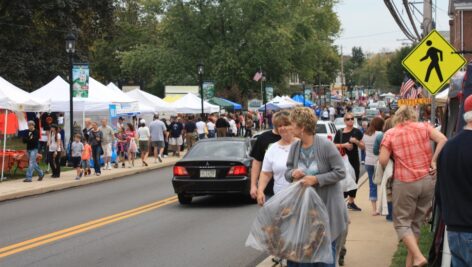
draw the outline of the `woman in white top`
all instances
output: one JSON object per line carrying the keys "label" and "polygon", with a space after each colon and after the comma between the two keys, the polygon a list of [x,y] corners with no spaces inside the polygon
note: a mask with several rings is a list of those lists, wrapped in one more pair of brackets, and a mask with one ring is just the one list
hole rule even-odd
{"label": "woman in white top", "polygon": [[143,118],[140,122],[140,126],[138,129],[138,133],[139,147],[141,154],[141,158],[143,166],[148,166],[147,162],[146,162],[149,152],[150,135],[150,131],[148,127],[146,126],[145,121]]}
{"label": "woman in white top", "polygon": [[290,113],[287,111],[279,111],[273,115],[273,122],[276,132],[281,136],[281,140],[271,145],[268,149],[264,157],[259,182],[257,194],[257,201],[260,206],[264,205],[265,201],[265,196],[264,191],[272,177],[274,180],[273,192],[276,194],[290,185],[290,184],[285,178],[286,165],[288,156],[291,146],[296,139],[293,134],[290,118]]}
{"label": "woman in white top", "polygon": [[377,185],[373,183],[373,178],[375,171],[375,167],[378,157],[374,153],[374,144],[377,136],[382,134],[382,129],[384,124],[384,120],[378,117],[374,117],[371,122],[369,126],[363,136],[362,140],[365,146],[365,155],[366,153],[365,162],[365,168],[368,174],[370,191],[369,192],[369,198],[372,204],[372,215],[375,216],[380,215],[377,211]]}
{"label": "woman in white top", "polygon": [[48,137],[48,145],[49,149],[48,154],[49,161],[52,172],[52,178],[59,178],[60,176],[60,162],[62,147],[61,135],[58,131],[58,126],[56,125],[52,125],[50,131],[50,133]]}
{"label": "woman in white top", "polygon": [[198,118],[197,121],[196,125],[198,137],[200,139],[198,140],[205,139],[205,131],[206,127],[207,127],[205,122],[203,122],[201,118]]}
{"label": "woman in white top", "polygon": [[209,119],[207,123],[208,133],[208,138],[214,138],[215,136],[215,124],[210,120]]}
{"label": "woman in white top", "polygon": [[230,128],[229,126],[230,133],[229,131],[229,136],[236,136],[237,132],[237,126],[233,116],[234,115],[230,115],[229,118],[229,122]]}

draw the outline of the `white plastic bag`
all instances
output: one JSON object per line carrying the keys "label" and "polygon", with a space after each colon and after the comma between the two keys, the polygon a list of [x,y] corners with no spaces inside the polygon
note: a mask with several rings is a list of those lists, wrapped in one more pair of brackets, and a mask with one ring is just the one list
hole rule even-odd
{"label": "white plastic bag", "polygon": [[355,172],[353,168],[348,159],[347,155],[343,155],[343,159],[346,171],[346,177],[340,181],[343,192],[347,192],[358,188],[357,184],[355,180],[356,179]]}
{"label": "white plastic bag", "polygon": [[329,227],[329,217],[325,206],[322,200],[312,187],[305,187],[298,182],[292,184],[287,188],[281,191],[264,204],[264,206],[260,209],[254,222],[245,245],[278,257],[296,262],[318,262],[333,263],[333,259]]}

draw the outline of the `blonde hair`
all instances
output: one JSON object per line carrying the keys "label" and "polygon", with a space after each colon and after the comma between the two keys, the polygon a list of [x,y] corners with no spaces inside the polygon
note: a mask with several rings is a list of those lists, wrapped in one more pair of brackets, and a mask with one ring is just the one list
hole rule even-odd
{"label": "blonde hair", "polygon": [[290,112],[285,110],[282,110],[275,113],[272,118],[272,122],[275,127],[276,128],[282,126],[286,126],[291,124],[290,117]]}
{"label": "blonde hair", "polygon": [[290,113],[290,117],[291,121],[301,128],[304,128],[304,131],[309,134],[316,134],[316,130],[317,118],[313,111],[309,108],[303,107],[297,107]]}
{"label": "blonde hair", "polygon": [[354,114],[351,112],[346,112],[343,118],[346,119],[348,115],[349,116],[352,116],[354,119]]}
{"label": "blonde hair", "polygon": [[394,125],[400,124],[409,121],[416,122],[418,118],[416,110],[413,107],[409,106],[401,106],[395,113],[393,120]]}

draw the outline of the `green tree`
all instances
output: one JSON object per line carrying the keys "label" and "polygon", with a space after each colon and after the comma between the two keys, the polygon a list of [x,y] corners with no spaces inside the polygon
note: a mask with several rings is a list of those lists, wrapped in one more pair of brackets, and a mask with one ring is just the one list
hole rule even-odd
{"label": "green tree", "polygon": [[346,81],[348,88],[348,90],[353,90],[351,89],[355,86],[362,85],[362,83],[360,75],[361,69],[366,59],[365,55],[363,52],[361,47],[353,47],[352,50],[352,56],[345,62],[344,67],[344,72]]}
{"label": "green tree", "polygon": [[399,88],[403,81],[405,76],[408,72],[406,71],[402,65],[402,60],[412,51],[413,47],[403,47],[400,49],[396,50],[391,59],[387,67],[387,72],[389,83],[393,86],[397,87],[399,91]]}

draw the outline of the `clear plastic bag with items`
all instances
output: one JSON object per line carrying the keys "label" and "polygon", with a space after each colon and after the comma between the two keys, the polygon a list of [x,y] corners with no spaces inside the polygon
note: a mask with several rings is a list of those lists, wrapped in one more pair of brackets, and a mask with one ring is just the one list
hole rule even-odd
{"label": "clear plastic bag with items", "polygon": [[246,245],[261,251],[267,252],[271,255],[297,262],[311,263],[316,262],[332,263],[333,259],[329,227],[329,217],[325,206],[322,200],[312,187],[306,187],[297,182],[280,192],[269,200],[264,205],[259,211],[246,241]]}

